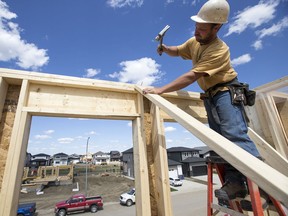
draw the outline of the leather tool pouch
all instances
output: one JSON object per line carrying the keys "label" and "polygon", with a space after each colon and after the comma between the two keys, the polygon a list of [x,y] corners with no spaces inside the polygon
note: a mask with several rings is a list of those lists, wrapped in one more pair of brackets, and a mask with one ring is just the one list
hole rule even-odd
{"label": "leather tool pouch", "polygon": [[231,96],[231,100],[232,104],[237,105],[243,104],[244,105],[252,106],[255,104],[256,92],[252,90],[249,90],[249,85],[245,83],[241,83],[237,84],[234,84],[226,86],[229,88]]}

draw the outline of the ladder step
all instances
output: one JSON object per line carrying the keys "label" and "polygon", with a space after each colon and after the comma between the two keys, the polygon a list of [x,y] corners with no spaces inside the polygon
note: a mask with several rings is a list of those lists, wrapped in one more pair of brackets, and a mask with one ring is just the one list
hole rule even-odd
{"label": "ladder step", "polygon": [[227,208],[224,207],[213,203],[212,202],[211,206],[213,209],[226,213],[232,216],[248,216],[244,214],[234,210]]}

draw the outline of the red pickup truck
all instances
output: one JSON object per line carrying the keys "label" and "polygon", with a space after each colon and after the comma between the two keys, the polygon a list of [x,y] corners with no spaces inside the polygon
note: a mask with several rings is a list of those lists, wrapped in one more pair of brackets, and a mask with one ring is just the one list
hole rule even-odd
{"label": "red pickup truck", "polygon": [[68,213],[80,211],[90,211],[93,213],[97,212],[98,210],[103,208],[103,201],[101,196],[85,197],[85,195],[81,194],[77,194],[72,196],[67,200],[56,203],[55,208],[55,214],[59,216],[64,216]]}

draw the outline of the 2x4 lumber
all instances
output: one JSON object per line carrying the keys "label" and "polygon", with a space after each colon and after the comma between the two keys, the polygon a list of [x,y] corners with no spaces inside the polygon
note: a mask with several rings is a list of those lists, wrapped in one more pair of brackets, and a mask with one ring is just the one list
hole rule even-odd
{"label": "2x4 lumber", "polygon": [[[152,94],[146,94],[145,96],[153,103],[162,109],[172,117],[180,124],[194,135],[217,153],[228,162],[242,173],[253,181],[266,192],[281,202],[286,206],[288,206],[288,177],[258,159],[208,127],[197,120],[163,98],[161,96]],[[141,94],[144,89],[136,85],[136,88]]]}
{"label": "2x4 lumber", "polygon": [[267,117],[266,119],[271,133],[274,144],[276,149],[281,155],[287,159],[288,157],[288,148],[287,146],[288,140],[283,127],[282,122],[278,113],[278,111],[273,98],[269,93],[265,93],[267,94],[260,94],[261,100],[262,101],[264,105],[262,108]]}
{"label": "2x4 lumber", "polygon": [[102,119],[106,119],[125,120],[132,120],[139,116],[139,114],[135,113],[119,113],[111,111],[112,112],[98,111],[89,111],[81,109],[82,110],[75,110],[73,111],[64,109],[60,109],[56,110],[52,108],[47,108],[27,107],[23,107],[23,111],[31,113],[31,115],[36,116],[42,116],[59,117],[80,118]]}
{"label": "2x4 lumber", "polygon": [[0,216],[9,215],[16,215],[17,211],[18,202],[22,176],[24,165],[24,159],[25,159],[28,140],[29,134],[30,129],[31,117],[27,112],[22,112],[23,103],[26,102],[29,85],[27,80],[23,80],[22,84],[18,103],[13,127],[12,132],[10,144],[6,162],[0,197]]}
{"label": "2x4 lumber", "polygon": [[146,145],[146,141],[145,137],[143,119],[144,119],[143,102],[142,98],[138,93],[138,104],[140,112],[141,118],[139,117],[132,121],[133,137],[133,146],[134,168],[135,178],[136,200],[136,216],[151,216],[150,194],[149,190],[148,167],[147,154]]}
{"label": "2x4 lumber", "polygon": [[171,201],[170,186],[169,182],[168,167],[168,163],[166,146],[164,130],[163,122],[161,119],[159,107],[153,105],[151,106],[152,126],[152,140],[155,168],[155,172],[156,188],[157,192],[156,197],[158,208],[158,216],[173,216]]}
{"label": "2x4 lumber", "polygon": [[269,144],[261,137],[254,131],[249,127],[248,128],[248,134],[257,147],[258,150],[261,156],[263,157],[264,161],[272,167],[277,170],[281,173],[287,176],[288,176],[288,160],[286,159],[280,154]]}
{"label": "2x4 lumber", "polygon": [[33,72],[18,70],[13,70],[5,68],[0,68],[0,76],[5,78],[11,82],[16,82],[18,85],[22,80],[26,79],[30,81],[30,83],[34,83],[45,84],[56,86],[63,86],[80,88],[95,89],[100,89],[108,91],[129,92],[134,91],[134,85],[130,84],[117,82],[98,80],[93,79],[83,78],[68,76],[58,75],[45,73]]}
{"label": "2x4 lumber", "polygon": [[276,91],[280,89],[288,86],[288,76],[285,76],[281,78],[269,83],[265,84],[254,89],[257,93],[264,93],[274,91]]}
{"label": "2x4 lumber", "polygon": [[3,110],[5,102],[6,95],[7,93],[8,85],[2,77],[0,77],[0,94],[1,92],[0,97],[0,121],[1,121]]}

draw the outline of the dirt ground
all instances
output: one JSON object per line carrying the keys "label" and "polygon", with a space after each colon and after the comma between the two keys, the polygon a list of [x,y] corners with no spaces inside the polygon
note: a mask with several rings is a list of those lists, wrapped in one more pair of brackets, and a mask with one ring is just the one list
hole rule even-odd
{"label": "dirt ground", "polygon": [[[36,204],[38,215],[47,215],[40,212],[52,212],[56,203],[60,201],[68,199],[71,195],[81,193],[85,194],[85,187],[86,179],[85,175],[83,176],[74,176],[74,183],[70,185],[56,186],[51,186],[44,188],[44,194],[40,195],[36,195],[36,191],[25,194],[26,193],[20,193],[19,203],[36,202]],[[101,195],[103,199],[105,207],[105,202],[119,202],[119,197],[123,192],[127,192],[131,187],[134,187],[134,181],[125,177],[112,175],[106,176],[96,175],[88,176],[88,181],[87,192],[88,196],[96,196]],[[76,187],[76,182],[80,183],[79,184],[79,191],[75,192],[71,190]]]}

